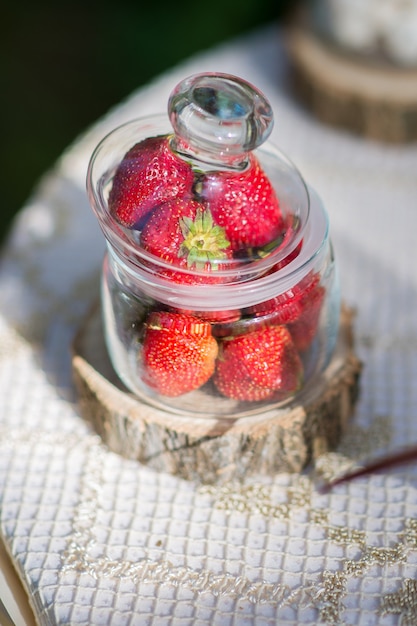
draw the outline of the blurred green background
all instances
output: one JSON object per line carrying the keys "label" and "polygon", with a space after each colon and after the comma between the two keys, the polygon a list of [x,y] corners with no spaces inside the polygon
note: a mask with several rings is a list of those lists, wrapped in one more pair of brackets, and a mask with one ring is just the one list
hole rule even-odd
{"label": "blurred green background", "polygon": [[2,179],[0,239],[4,238],[13,217],[30,195],[38,179],[54,162],[68,145],[87,127],[135,89],[190,55],[232,37],[251,30],[265,23],[283,19],[295,3],[289,0],[216,0],[206,3],[187,0],[176,2],[166,0],[142,1],[119,0],[115,3],[106,0],[89,2],[80,0],[53,2],[23,0],[3,6],[0,29],[1,97],[1,149],[0,154]]}

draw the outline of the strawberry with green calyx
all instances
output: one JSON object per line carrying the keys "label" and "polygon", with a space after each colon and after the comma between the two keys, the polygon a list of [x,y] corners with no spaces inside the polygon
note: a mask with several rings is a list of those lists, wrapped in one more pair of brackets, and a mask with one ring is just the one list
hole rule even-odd
{"label": "strawberry with green calyx", "polygon": [[222,395],[241,401],[257,401],[270,398],[282,400],[292,395],[300,388],[303,377],[303,366],[293,342],[290,334],[285,326],[269,326],[241,336],[228,338],[222,341],[213,380],[216,387]]}
{"label": "strawberry with green calyx", "polygon": [[201,176],[196,186],[202,200],[207,202],[215,222],[225,228],[226,235],[230,242],[233,251],[238,252],[253,248],[260,248],[274,241],[278,247],[280,241],[284,238],[286,229],[278,199],[272,185],[255,156],[252,153],[249,157],[249,166],[242,172],[238,172],[222,170],[210,172]]}
{"label": "strawberry with green calyx", "polygon": [[226,250],[230,247],[230,243],[225,235],[225,229],[215,224],[213,220],[211,212],[205,208],[197,207],[194,219],[185,215],[180,219],[179,223],[184,240],[181,245],[178,253],[179,257],[186,258],[188,268],[194,267],[199,270],[204,270],[208,267],[215,269],[220,260],[225,260],[231,256],[227,254]]}
{"label": "strawberry with green calyx", "polygon": [[[214,223],[210,211],[197,201],[177,198],[163,204],[153,211],[143,228],[140,241],[143,248],[154,255],[175,266],[190,270],[194,269],[212,272],[226,267],[226,261],[232,258],[230,244],[225,235],[224,229]],[[184,275],[184,283],[189,281]]]}
{"label": "strawberry with green calyx", "polygon": [[109,211],[119,224],[129,228],[140,229],[148,213],[156,206],[173,198],[180,197],[191,197],[194,180],[194,173],[190,164],[178,156],[170,147],[170,136],[158,136],[148,138],[134,145],[124,156],[116,171],[108,201]]}
{"label": "strawberry with green calyx", "polygon": [[215,369],[215,362],[218,352],[218,345],[211,333],[211,328],[210,324],[190,315],[159,311],[151,313],[146,321],[145,326],[141,356],[141,375],[143,380],[150,388],[163,395],[170,397],[175,397],[189,392],[198,388],[208,381]]}

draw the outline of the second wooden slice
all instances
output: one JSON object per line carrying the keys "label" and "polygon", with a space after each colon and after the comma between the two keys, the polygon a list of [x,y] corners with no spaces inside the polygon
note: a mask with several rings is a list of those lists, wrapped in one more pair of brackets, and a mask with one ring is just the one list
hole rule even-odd
{"label": "second wooden slice", "polygon": [[417,68],[400,68],[388,63],[375,63],[345,54],[318,37],[306,27],[294,26],[288,29],[286,40],[292,67],[292,74],[295,90],[299,97],[318,119],[330,125],[341,127],[370,139],[393,143],[405,143],[417,140]]}

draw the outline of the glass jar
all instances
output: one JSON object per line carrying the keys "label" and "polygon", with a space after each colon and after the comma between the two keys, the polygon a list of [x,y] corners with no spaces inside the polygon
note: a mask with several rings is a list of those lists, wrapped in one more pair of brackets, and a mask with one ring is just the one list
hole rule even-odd
{"label": "glass jar", "polygon": [[317,194],[307,186],[293,164],[267,140],[273,125],[272,109],[262,93],[244,80],[226,74],[198,74],[183,81],[173,90],[168,103],[168,114],[128,122],[105,137],[93,152],[87,175],[88,195],[108,244],[102,271],[102,308],[106,346],[119,379],[141,401],[171,413],[196,417],[232,418],[264,412],[272,407],[283,408],[302,397],[329,363],[338,335],[340,296],[326,213]]}

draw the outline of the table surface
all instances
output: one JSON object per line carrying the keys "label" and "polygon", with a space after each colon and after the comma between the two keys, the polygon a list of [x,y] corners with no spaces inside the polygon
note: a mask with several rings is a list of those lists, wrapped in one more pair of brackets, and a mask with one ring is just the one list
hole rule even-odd
{"label": "table surface", "polygon": [[[0,533],[39,624],[139,625],[168,626],[307,624],[411,625],[417,623],[417,467],[412,464],[337,487],[325,496],[314,488],[316,477],[328,479],[366,460],[417,442],[417,175],[417,146],[384,146],[319,124],[294,100],[288,86],[288,65],[280,29],[271,25],[189,59],[131,95],[75,142],[40,183],[36,192],[18,216],[2,254],[0,266]],[[357,351],[364,364],[360,398],[353,421],[338,450],[320,457],[313,468],[302,474],[252,478],[239,484],[206,487],[156,472],[109,452],[80,416],[71,378],[70,345],[77,327],[97,289],[105,243],[84,193],[86,169],[92,150],[105,133],[121,123],[150,113],[164,112],[170,90],[186,75],[204,71],[221,71],[240,75],[257,85],[270,99],[276,118],[272,139],[297,165],[308,182],[318,191],[327,207],[345,302],[357,309],[356,326]]]}

